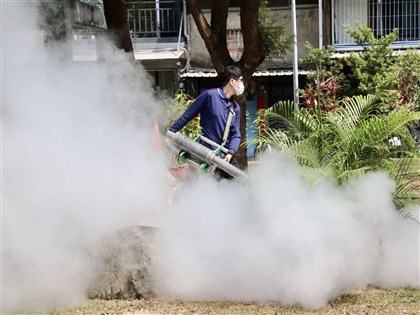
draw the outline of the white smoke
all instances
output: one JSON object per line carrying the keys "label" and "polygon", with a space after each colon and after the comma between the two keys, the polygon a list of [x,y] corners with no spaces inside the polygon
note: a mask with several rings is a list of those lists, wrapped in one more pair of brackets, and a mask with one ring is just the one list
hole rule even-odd
{"label": "white smoke", "polygon": [[[372,174],[339,188],[326,180],[311,188],[304,180],[305,172],[286,157],[270,157],[250,171],[252,185],[226,182],[216,183],[204,178],[190,184],[170,210],[162,227],[162,258],[160,262],[161,271],[164,275],[161,290],[167,296],[189,299],[252,301],[276,301],[288,304],[298,304],[308,308],[320,308],[344,290],[366,288],[370,285],[419,287],[419,227],[417,223],[399,216],[392,203],[393,182],[384,174]],[[418,218],[418,210],[413,208],[410,212]]]}
{"label": "white smoke", "polygon": [[107,57],[105,62],[81,62],[63,61],[63,56],[56,57],[61,47],[56,47],[46,50],[41,33],[37,28],[37,3],[5,2],[2,6],[2,93],[1,98],[2,120],[2,252],[1,305],[3,311],[39,310],[58,305],[72,305],[86,299],[86,290],[94,274],[96,263],[95,243],[105,234],[129,225],[154,225],[158,213],[165,204],[163,185],[166,174],[165,162],[155,149],[153,120],[158,113],[159,101],[153,97],[153,89],[145,71],[139,64],[133,65],[124,53],[109,47],[104,52]]}
{"label": "white smoke", "polygon": [[[103,235],[123,226],[138,224],[159,226],[161,231],[159,264],[161,293],[168,296],[189,299],[253,301],[275,301],[318,309],[345,289],[365,288],[369,285],[419,287],[419,226],[398,216],[392,204],[393,182],[383,174],[373,174],[340,188],[326,181],[312,188],[304,182],[305,172],[286,158],[267,159],[250,171],[251,183],[217,182],[210,178],[201,177],[181,185],[177,198],[160,221],[157,215],[166,205],[164,182],[167,168],[163,158],[159,158],[154,148],[153,119],[159,114],[154,110],[159,108],[144,70],[128,61],[125,54],[108,48],[105,62],[84,63],[64,62],[54,59],[56,51],[46,50],[36,26],[36,11],[21,2],[3,2],[2,7],[2,210],[2,252],[1,297],[2,311],[43,310],[56,305],[75,305],[84,300],[96,266],[95,242]],[[417,209],[412,208],[411,212],[418,217]]]}

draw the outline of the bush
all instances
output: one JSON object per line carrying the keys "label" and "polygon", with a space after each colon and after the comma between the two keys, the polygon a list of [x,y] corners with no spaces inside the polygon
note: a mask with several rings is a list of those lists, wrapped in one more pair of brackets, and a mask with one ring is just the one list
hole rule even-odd
{"label": "bush", "polygon": [[[163,107],[163,111],[161,119],[161,127],[165,133],[170,127],[183,113],[191,104],[193,100],[190,95],[180,92],[175,97],[175,98],[166,102]],[[189,122],[180,132],[185,135],[191,138],[195,138],[201,131],[200,122],[199,117],[196,118]]]}

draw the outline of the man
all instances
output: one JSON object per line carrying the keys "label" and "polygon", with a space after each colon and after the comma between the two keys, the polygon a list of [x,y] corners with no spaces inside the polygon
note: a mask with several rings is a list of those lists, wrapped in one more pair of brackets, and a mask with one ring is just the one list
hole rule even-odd
{"label": "man", "polygon": [[[183,128],[186,124],[200,113],[200,123],[203,136],[218,144],[222,144],[228,149],[228,153],[222,156],[225,160],[233,165],[238,167],[238,163],[235,156],[238,150],[241,138],[240,131],[240,106],[231,98],[235,95],[240,96],[244,91],[244,87],[242,74],[242,70],[236,66],[225,66],[222,70],[219,76],[222,87],[208,90],[199,95],[174,124],[170,127],[170,131],[177,132]],[[229,113],[232,112],[233,116],[228,130],[227,139],[223,140],[228,121]],[[231,178],[230,175],[218,169],[218,173],[225,178]],[[213,150],[216,149],[207,143],[202,144]]]}

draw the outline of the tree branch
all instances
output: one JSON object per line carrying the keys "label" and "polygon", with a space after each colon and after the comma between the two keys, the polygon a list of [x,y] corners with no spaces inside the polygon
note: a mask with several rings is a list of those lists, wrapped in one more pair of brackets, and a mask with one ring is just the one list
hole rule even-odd
{"label": "tree branch", "polygon": [[200,8],[199,8],[196,0],[186,0],[186,2],[187,6],[191,13],[193,17],[198,30],[200,34],[205,42],[207,47],[207,42],[212,36],[212,31],[203,13]]}
{"label": "tree branch", "polygon": [[244,51],[240,61],[239,62],[246,72],[254,72],[257,66],[263,62],[265,57],[259,26],[259,14],[260,0],[242,0],[240,3],[240,12],[241,27],[244,45]]}
{"label": "tree branch", "polygon": [[221,45],[227,46],[226,43],[227,19],[228,18],[229,0],[214,0],[211,10],[211,27],[216,36],[218,40],[218,44]]}
{"label": "tree branch", "polygon": [[109,35],[111,39],[114,43],[117,48],[122,49],[126,52],[133,52],[133,48],[132,41],[130,35],[125,5],[125,0],[103,0],[104,9],[104,13],[106,20]]}
{"label": "tree branch", "polygon": [[216,0],[213,2],[211,18],[212,25],[210,26],[199,6],[196,0],[186,0],[186,3],[193,17],[198,30],[205,44],[211,58],[213,64],[217,72],[219,73],[223,66],[229,64],[233,64],[234,62],[230,56],[227,48],[226,37],[227,14],[229,5],[229,1],[223,0]]}

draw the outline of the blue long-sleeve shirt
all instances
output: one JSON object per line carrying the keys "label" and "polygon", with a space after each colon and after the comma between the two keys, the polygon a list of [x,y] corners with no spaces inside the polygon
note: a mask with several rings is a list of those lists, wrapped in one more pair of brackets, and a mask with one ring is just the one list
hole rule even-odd
{"label": "blue long-sleeve shirt", "polygon": [[[170,131],[176,132],[183,128],[187,123],[199,114],[200,114],[200,123],[203,136],[219,144],[222,143],[228,117],[230,111],[229,107],[233,106],[234,113],[225,147],[228,149],[229,153],[235,154],[238,150],[241,138],[240,133],[240,106],[234,101],[228,99],[222,89],[218,88],[208,90],[199,95],[174,124],[170,127]],[[204,142],[203,144],[212,149],[215,149]]]}

